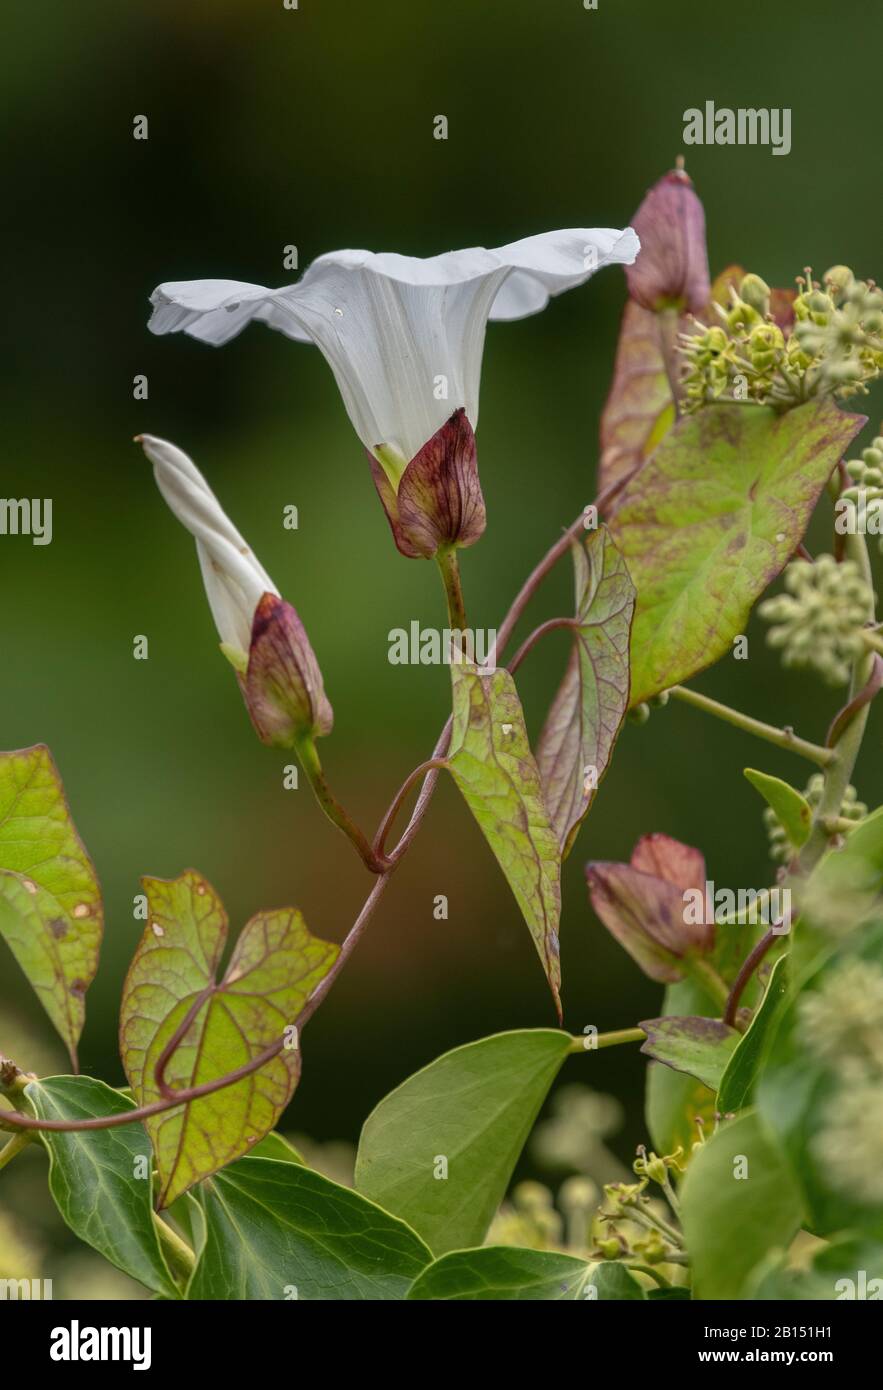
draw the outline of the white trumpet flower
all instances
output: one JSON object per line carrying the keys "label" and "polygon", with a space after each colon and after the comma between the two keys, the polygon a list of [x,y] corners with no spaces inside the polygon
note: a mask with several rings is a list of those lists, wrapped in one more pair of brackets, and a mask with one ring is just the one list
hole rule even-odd
{"label": "white trumpet flower", "polygon": [[216,346],[231,340],[253,319],[264,323],[297,341],[316,343],[331,366],[355,432],[383,466],[394,488],[407,464],[458,408],[464,408],[473,430],[477,424],[480,371],[487,320],[514,320],[540,312],[552,297],[587,281],[599,269],[610,264],[632,264],[641,246],[634,230],[577,228],[535,235],[496,249],[470,248],[425,259],[348,249],[318,257],[295,285],[272,289],[227,279],[163,283],[150,297],[154,310],[149,327],[157,334],[179,331]]}
{"label": "white trumpet flower", "polygon": [[153,466],[156,482],[169,508],[194,538],[207,597],[224,651],[238,669],[244,669],[250,648],[255,611],[264,593],[278,595],[278,590],[220,504],[200,471],[186,454],[170,442],[145,434],[136,437]]}

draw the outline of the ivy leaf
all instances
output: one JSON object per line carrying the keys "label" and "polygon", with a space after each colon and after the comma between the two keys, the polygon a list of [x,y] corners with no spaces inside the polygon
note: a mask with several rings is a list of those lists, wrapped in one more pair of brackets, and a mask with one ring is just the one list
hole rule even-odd
{"label": "ivy leaf", "polygon": [[538,769],[530,749],[521,706],[511,675],[504,668],[485,675],[469,662],[451,665],[453,692],[453,724],[448,767],[504,873],[529,928],[541,960],[561,1019],[559,938],[561,858],[557,839],[544,805]]}
{"label": "ivy leaf", "polygon": [[802,794],[781,779],[747,767],[743,774],[772,809],[785,831],[791,844],[796,850],[800,849],[809,837],[813,816],[811,807]]}
{"label": "ivy leaf", "polygon": [[0,931],[69,1051],[73,1068],[77,1070],[77,1045],[85,1019],[85,993],[96,973],[103,926],[103,915],[100,888],[92,863],[74,827],[58,771],[46,745],[0,754]]}
{"label": "ivy leaf", "polygon": [[[158,1294],[175,1299],[180,1296],[161,1251],[151,1207],[151,1148],[142,1124],[134,1123],[113,1128],[69,1132],[45,1131],[40,1135],[50,1157],[49,1188],[61,1216],[74,1233],[117,1267]],[[38,1118],[79,1121],[134,1110],[133,1103],[100,1081],[86,1076],[54,1076],[27,1084],[24,1094]]]}
{"label": "ivy leaf", "polygon": [[[167,1083],[177,1089],[204,1084],[246,1064],[283,1036],[338,955],[338,947],[311,936],[300,913],[290,908],[257,914],[243,929],[221,983],[214,982],[227,935],[227,917],[214,889],[196,872],[190,869],[174,880],[143,879],[150,917],[125,982],[121,1010],[121,1053],[125,1070],[140,1105],[160,1099],[154,1076],[157,1061],[180,1025],[190,1016],[190,1026],[166,1070]],[[284,1049],[258,1071],[215,1093],[153,1116],[146,1123],[153,1143],[160,1179],[159,1207],[167,1205],[194,1183],[246,1152],[273,1128],[296,1087],[300,1069],[300,1050]]]}
{"label": "ivy leaf", "polygon": [[415,1278],[431,1259],[430,1252],[412,1229],[365,1198],[302,1165],[249,1156],[222,1170],[203,1185],[200,1195],[206,1218],[206,1241],[187,1291],[190,1300],[403,1300]]}
{"label": "ivy leaf", "polygon": [[730,650],[733,638],[743,632],[755,601],[792,556],[805,531],[821,491],[845,449],[866,422],[863,416],[844,413],[828,399],[812,401],[780,415],[769,406],[719,404],[684,418],[667,434],[636,478],[626,486],[611,524],[612,537],[624,556],[638,595],[632,638],[631,702],[633,706],[695,675]]}
{"label": "ivy leaf", "polygon": [[[629,300],[624,309],[618,342],[612,384],[601,416],[600,437],[601,451],[598,482],[599,492],[607,492],[618,484],[624,484],[642,465],[675,422],[675,407],[665,366],[658,315]],[[690,322],[683,319],[679,326],[683,328]]]}
{"label": "ivy leaf", "polygon": [[763,998],[745,1034],[741,1037],[726,1066],[719,1085],[718,1108],[722,1113],[735,1112],[751,1103],[756,1079],[774,1026],[778,1020],[787,993],[786,964],[787,956],[783,955],[774,964]]}
{"label": "ivy leaf", "polygon": [[620,1263],[613,1261],[603,1261],[594,1267],[589,1282],[596,1291],[596,1297],[603,1301],[643,1301],[646,1297],[645,1290],[629,1271]]}
{"label": "ivy leaf", "polygon": [[586,538],[585,546],[576,544],[571,548],[575,570],[575,639],[566,673],[551,707],[538,744],[537,758],[545,804],[564,856],[568,853],[607,767],[629,703],[629,638],[636,595],[625,565],[605,526]]}
{"label": "ivy leaf", "polygon": [[437,1255],[479,1245],[507,1189],[511,1175],[539,1111],[572,1043],[568,1034],[551,1030],[526,1030],[495,1035],[448,1052],[412,1076],[380,1102],[365,1122],[356,1158],[355,1188],[408,1222]]}
{"label": "ivy leaf", "polygon": [[639,1026],[647,1033],[647,1038],[640,1051],[675,1070],[695,1077],[712,1090],[717,1091],[726,1068],[740,1039],[740,1034],[734,1029],[715,1019],[699,1016],[663,1017],[642,1022]]}
{"label": "ivy leaf", "polygon": [[801,1225],[803,1213],[800,1198],[786,1164],[753,1111],[723,1124],[691,1161],[679,1195],[685,1243],[691,1257],[694,1297],[700,1300],[740,1299],[749,1275],[772,1250],[788,1246]]}
{"label": "ivy leaf", "polygon": [[269,1133],[250,1149],[248,1154],[252,1157],[261,1157],[299,1164],[305,1164],[305,1160],[298,1150],[279,1132],[274,1130]]}
{"label": "ivy leaf", "polygon": [[416,1280],[407,1296],[411,1301],[575,1301],[583,1296],[591,1266],[584,1261],[564,1254],[507,1246],[487,1246],[449,1253],[426,1268]]}

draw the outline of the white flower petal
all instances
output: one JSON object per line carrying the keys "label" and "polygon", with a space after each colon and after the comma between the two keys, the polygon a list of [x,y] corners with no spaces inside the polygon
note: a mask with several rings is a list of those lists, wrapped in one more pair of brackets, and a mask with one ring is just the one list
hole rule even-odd
{"label": "white flower petal", "polygon": [[138,438],[154,467],[154,474],[161,493],[174,514],[196,540],[198,556],[208,599],[221,640],[245,653],[249,650],[254,610],[265,592],[278,594],[278,590],[221,506],[205,479],[187,455],[171,443],[148,435],[142,435]]}
{"label": "white flower petal", "polygon": [[354,250],[335,252],[316,259],[297,283],[277,290],[226,280],[165,283],[154,292],[151,328],[156,334],[182,330],[214,345],[228,341],[254,318],[296,340],[316,342],[331,366],[353,425],[367,449],[385,444],[408,462],[456,409],[463,406],[474,429],[477,424],[480,370],[487,319],[513,319],[539,312],[553,296],[584,282],[604,264],[633,262],[640,246],[632,229],[570,229],[533,236],[494,250],[471,248],[424,259]]}

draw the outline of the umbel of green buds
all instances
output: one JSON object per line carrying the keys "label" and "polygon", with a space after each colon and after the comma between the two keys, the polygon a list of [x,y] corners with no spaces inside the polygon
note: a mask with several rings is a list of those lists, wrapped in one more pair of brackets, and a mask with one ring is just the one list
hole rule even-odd
{"label": "umbel of green buds", "polygon": [[698,314],[706,308],[711,293],[707,251],[704,209],[686,172],[680,167],[667,173],[648,191],[632,222],[642,245],[637,259],[625,269],[630,297],[644,308],[655,311],[670,309]]}
{"label": "umbel of green buds", "polygon": [[856,563],[850,559],[838,564],[832,555],[822,555],[813,562],[802,559],[793,560],[784,571],[785,593],[767,600],[758,607],[759,615],[771,625],[766,639],[769,645],[780,650],[784,666],[813,669],[831,685],[842,685],[849,681],[852,663],[865,651],[862,629],[875,597]]}
{"label": "umbel of green buds", "polygon": [[319,665],[296,610],[280,597],[276,587],[223,509],[201,473],[187,456],[172,443],[145,434],[137,437],[153,466],[158,487],[175,516],[194,537],[206,592],[221,642],[221,650],[234,667],[252,723],[261,740],[272,747],[293,748],[299,739],[330,733],[334,715],[325,694]]}
{"label": "umbel of green buds", "polygon": [[[798,847],[792,843],[784,826],[771,806],[764,808],[763,817],[767,832],[770,856],[775,862],[789,864],[798,853]],[[857,823],[867,815],[867,806],[859,801],[855,787],[850,785],[845,789],[839,814],[840,818]],[[815,813],[819,806],[825,787],[825,776],[818,772],[811,777],[803,793],[804,798]]]}
{"label": "umbel of green buds", "polygon": [[808,271],[797,279],[799,293],[772,290],[757,274],[745,274],[737,290],[731,285],[728,305],[714,304],[719,323],[710,327],[697,322],[695,332],[680,335],[685,359],[685,410],[690,411],[717,400],[768,403],[786,408],[818,395],[833,395],[841,399],[867,392],[867,385],[883,371],[883,293],[871,282],[858,281],[848,267],[835,266],[824,274],[824,290]]}
{"label": "umbel of green buds", "polygon": [[443,547],[464,547],[475,543],[482,536],[486,523],[486,512],[478,474],[475,437],[464,408],[459,408],[424,445],[399,475],[378,460],[383,457],[383,446],[368,454],[374,481],[399,551],[408,558],[431,558]]}
{"label": "umbel of green buds", "polygon": [[[864,516],[866,530],[870,533],[880,530],[879,522],[869,514],[883,509],[883,437],[876,437],[868,448],[863,450],[861,458],[847,461],[845,466],[851,480],[850,485],[841,492],[837,505],[837,511],[847,517],[852,512],[859,517]],[[880,532],[879,546],[883,552],[883,532]],[[839,515],[834,527],[839,530],[840,520]],[[873,525],[867,524],[870,519],[875,520]]]}

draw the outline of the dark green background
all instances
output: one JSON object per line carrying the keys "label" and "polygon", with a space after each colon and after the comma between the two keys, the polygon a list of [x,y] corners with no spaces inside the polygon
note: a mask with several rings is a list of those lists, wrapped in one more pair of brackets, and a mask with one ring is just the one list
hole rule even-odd
{"label": "dark green background", "polygon": [[[306,0],[292,13],[278,0],[149,0],[36,7],[19,2],[7,8],[0,64],[4,135],[4,367],[0,380],[4,495],[53,497],[55,540],[41,549],[25,538],[0,538],[3,747],[49,743],[106,892],[107,934],[80,1055],[83,1069],[120,1083],[115,1033],[120,984],[140,931],[131,911],[139,876],[199,867],[222,893],[235,928],[258,908],[297,903],[316,933],[340,939],[370,886],[360,865],[303,791],[281,790],[282,757],[256,743],[210,620],[190,539],[165,509],[132,434],[143,430],[173,439],[191,454],[310,632],[336,713],[336,730],[322,750],[332,784],[370,828],[409,769],[428,755],[448,704],[444,669],[392,666],[385,659],[390,627],[442,622],[435,568],[395,552],[362,453],[320,352],[254,326],[222,350],[147,334],[148,294],[160,280],[218,276],[281,285],[283,246],[297,244],[302,267],[323,251],[356,246],[422,255],[474,244],[492,246],[553,227],[627,225],[645,190],[680,153],[684,109],[694,105],[791,107],[793,152],[783,159],[762,148],[688,148],[688,168],[706,205],[712,269],[736,260],[786,285],[803,266],[846,261],[861,275],[883,274],[878,156],[880,11],[861,2],[719,6],[632,0],[485,3]],[[285,1124],[321,1138],[354,1138],[367,1111],[393,1084],[448,1047],[503,1028],[551,1024],[554,1015],[535,952],[491,855],[452,787],[444,784],[359,953],[306,1035],[304,1080]],[[593,495],[599,415],[608,385],[625,282],[611,269],[535,318],[488,329],[478,447],[489,529],[462,563],[471,623],[493,627],[538,556]],[[639,833],[661,829],[702,847],[718,885],[762,886],[769,874],[758,799],[740,774],[750,764],[802,781],[811,768],[678,706],[624,732],[613,767],[565,871],[562,952],[567,1026],[623,1027],[658,1011],[660,996],[589,915],[582,871],[586,858],[625,858]],[[748,662],[723,662],[699,687],[819,739],[838,700],[804,675],[782,674],[752,623]],[[32,1040],[49,1029],[5,954],[0,977],[0,1050],[31,1049],[19,1062],[45,1068],[64,1064]],[[629,1106],[622,1156],[640,1139],[644,1061],[631,1049],[570,1063],[564,1075],[622,1095]],[[527,662],[519,682],[534,733],[564,664],[560,633]],[[872,719],[859,790],[872,804],[880,799],[879,718]],[[562,611],[571,581],[563,568],[531,611],[539,618]],[[282,530],[282,507],[299,506],[300,531]],[[134,635],[149,636],[150,661],[132,660]],[[149,401],[132,400],[134,374],[148,374]],[[450,897],[449,922],[432,919],[436,893]],[[136,114],[149,116],[149,141],[132,140]],[[436,114],[449,117],[448,142],[431,138]],[[867,407],[877,428],[883,407],[879,390]]]}

